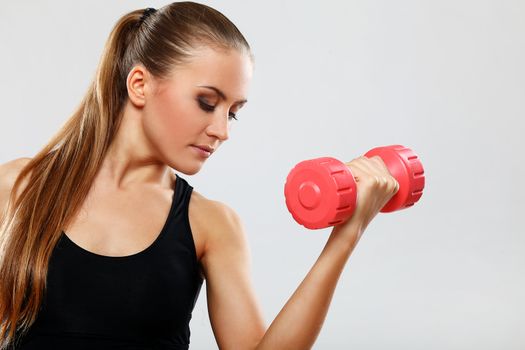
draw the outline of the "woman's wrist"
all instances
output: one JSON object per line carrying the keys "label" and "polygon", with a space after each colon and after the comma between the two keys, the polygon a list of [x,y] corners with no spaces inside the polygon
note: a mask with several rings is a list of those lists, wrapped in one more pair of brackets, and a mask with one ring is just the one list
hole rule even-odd
{"label": "woman's wrist", "polygon": [[351,224],[343,223],[345,224],[334,226],[327,243],[327,246],[334,245],[338,247],[339,249],[342,248],[350,254],[357,244],[364,231],[364,229],[356,223],[349,223]]}

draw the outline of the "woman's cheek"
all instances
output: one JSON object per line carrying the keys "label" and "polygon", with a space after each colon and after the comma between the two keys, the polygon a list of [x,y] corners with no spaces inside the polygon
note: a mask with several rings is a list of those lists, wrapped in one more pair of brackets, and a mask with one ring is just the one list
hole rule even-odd
{"label": "woman's cheek", "polygon": [[160,153],[173,152],[173,136],[169,134],[174,128],[174,123],[167,112],[161,109],[155,109],[144,114],[143,123],[143,128],[145,136],[148,140]]}

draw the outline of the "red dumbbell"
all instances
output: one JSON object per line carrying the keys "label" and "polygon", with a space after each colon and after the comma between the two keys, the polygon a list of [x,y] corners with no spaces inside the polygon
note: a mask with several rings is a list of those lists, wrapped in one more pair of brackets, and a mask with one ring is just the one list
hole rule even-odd
{"label": "red dumbbell", "polygon": [[[351,217],[356,207],[357,191],[356,183],[349,167],[339,160],[328,156],[299,162],[291,171],[287,177],[284,190],[287,208],[297,222],[309,229],[320,229],[339,224]],[[392,176],[399,182],[399,190],[381,210],[381,212],[390,212],[407,208],[415,204],[421,197],[425,183],[424,170],[421,162],[416,154],[410,149],[400,145],[393,145],[371,149],[364,156],[369,158],[375,156],[382,158]]]}

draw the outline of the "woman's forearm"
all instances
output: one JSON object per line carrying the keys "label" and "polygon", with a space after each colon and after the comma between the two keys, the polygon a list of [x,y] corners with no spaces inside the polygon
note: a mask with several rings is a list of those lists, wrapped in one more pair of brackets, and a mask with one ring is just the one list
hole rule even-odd
{"label": "woman's forearm", "polygon": [[317,338],[326,316],[338,280],[348,259],[359,239],[361,233],[357,227],[354,232],[350,233],[350,240],[346,231],[342,236],[334,228],[324,248],[316,262],[299,286],[271,324],[256,349],[260,350],[265,349],[310,349]]}

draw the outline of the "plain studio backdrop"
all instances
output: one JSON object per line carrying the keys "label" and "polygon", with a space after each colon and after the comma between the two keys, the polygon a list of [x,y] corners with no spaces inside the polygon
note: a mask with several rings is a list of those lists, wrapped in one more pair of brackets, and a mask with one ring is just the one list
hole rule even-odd
{"label": "plain studio backdrop", "polygon": [[[413,149],[422,159],[426,174],[426,188],[420,201],[413,208],[389,214],[379,214],[371,223],[350,258],[337,287],[327,318],[314,349],[525,349],[525,228],[521,215],[525,210],[524,199],[525,35],[525,2],[520,0],[370,1],[206,1],[231,19],[246,36],[257,58],[248,103],[233,126],[230,139],[206,162],[200,173],[190,176],[179,173],[204,196],[227,203],[240,214],[248,236],[253,262],[253,280],[268,324],[273,319],[313,265],[329,236],[330,229],[309,231],[295,222],[286,208],[283,192],[286,176],[297,162],[321,156],[332,156],[347,162],[378,145],[402,144]],[[0,1],[0,50],[1,84],[0,163],[19,157],[33,157],[68,118],[82,98],[93,75],[108,34],[119,17],[133,9],[166,5],[160,1],[35,1]],[[192,349],[216,349],[207,313],[204,285],[191,320]]]}

